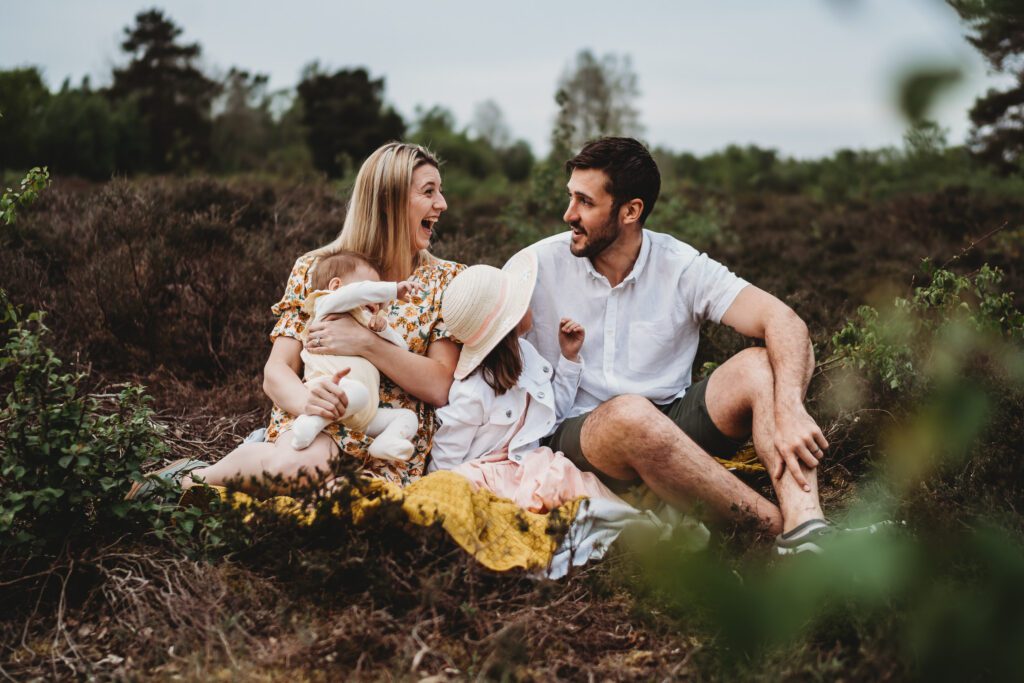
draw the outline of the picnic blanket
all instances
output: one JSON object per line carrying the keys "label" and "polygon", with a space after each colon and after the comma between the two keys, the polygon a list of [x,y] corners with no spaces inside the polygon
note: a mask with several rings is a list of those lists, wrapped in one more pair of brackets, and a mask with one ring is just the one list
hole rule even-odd
{"label": "picnic blanket", "polygon": [[[335,514],[349,514],[357,525],[385,504],[398,503],[410,522],[424,527],[439,523],[455,542],[484,566],[495,571],[506,571],[514,569],[541,570],[549,566],[570,524],[576,517],[582,499],[571,501],[545,514],[532,513],[521,509],[513,501],[498,497],[485,489],[474,490],[468,479],[449,471],[439,471],[423,477],[403,489],[393,482],[370,480],[352,500],[348,512],[335,508]],[[293,497],[279,496],[260,501],[240,492],[229,493],[224,487],[211,486],[224,500],[244,509],[255,507],[269,507],[281,514],[294,515],[301,523],[311,524],[317,513]]]}
{"label": "picnic blanket", "polygon": [[[395,483],[378,480],[369,480],[352,501],[348,513],[357,524],[386,503],[399,503],[410,522],[422,526],[440,524],[455,542],[484,566],[495,571],[518,569],[532,570],[551,578],[560,578],[573,567],[602,556],[622,531],[631,526],[651,525],[664,535],[680,525],[693,540],[694,550],[707,544],[708,530],[696,520],[682,517],[660,521],[648,511],[637,509],[650,507],[638,496],[630,499],[628,504],[618,505],[581,498],[566,503],[548,513],[535,513],[524,510],[515,503],[483,488],[475,489],[468,479],[451,471],[438,471],[423,477],[403,489]],[[210,486],[223,499],[238,507],[269,507],[282,514],[294,515],[301,523],[310,524],[315,518],[315,512],[294,497],[278,496],[260,501],[240,492],[229,493],[224,487]],[[726,468],[742,471],[764,471],[751,445],[730,459],[715,458]]]}

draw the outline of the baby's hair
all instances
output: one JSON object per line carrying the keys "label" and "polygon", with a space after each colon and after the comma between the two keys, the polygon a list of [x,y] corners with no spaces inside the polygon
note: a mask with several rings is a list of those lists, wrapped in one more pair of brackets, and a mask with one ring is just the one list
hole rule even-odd
{"label": "baby's hair", "polygon": [[495,346],[481,362],[479,368],[486,383],[500,396],[516,385],[523,369],[523,362],[520,350],[517,330],[513,329]]}
{"label": "baby's hair", "polygon": [[342,250],[331,255],[320,257],[315,263],[311,277],[311,282],[313,290],[326,290],[331,280],[335,278],[344,278],[352,273],[361,266],[366,266],[374,270],[379,276],[380,271],[377,265],[368,257],[353,251]]}

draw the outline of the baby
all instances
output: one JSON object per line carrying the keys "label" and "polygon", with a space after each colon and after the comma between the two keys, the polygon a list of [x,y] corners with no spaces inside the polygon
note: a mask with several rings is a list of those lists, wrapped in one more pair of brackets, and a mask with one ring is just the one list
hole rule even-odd
{"label": "baby", "polygon": [[[388,341],[404,349],[408,348],[403,338],[388,325],[380,305],[395,299],[406,299],[414,286],[408,282],[381,282],[378,270],[364,257],[348,250],[318,259],[312,274],[312,285],[315,290],[305,301],[304,309],[313,322],[335,319],[346,313]],[[388,460],[407,461],[415,451],[411,440],[418,428],[418,419],[414,412],[408,409],[379,407],[378,402],[380,379],[379,371],[368,361],[361,357],[314,354],[304,350],[300,353],[304,364],[304,378],[307,382],[314,377],[331,376],[348,367],[351,371],[337,383],[345,391],[348,401],[347,409],[339,420],[347,428],[365,433],[375,439],[368,449],[370,456]],[[303,415],[296,419],[292,427],[293,445],[296,449],[305,449],[330,422],[326,417]]]}

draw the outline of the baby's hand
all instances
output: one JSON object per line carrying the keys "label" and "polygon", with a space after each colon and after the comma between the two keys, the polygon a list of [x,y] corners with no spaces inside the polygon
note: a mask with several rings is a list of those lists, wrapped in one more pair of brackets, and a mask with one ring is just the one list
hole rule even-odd
{"label": "baby's hand", "polygon": [[387,317],[382,310],[378,310],[373,313],[370,319],[368,326],[373,332],[381,332],[388,326]]}
{"label": "baby's hand", "polygon": [[402,281],[397,283],[397,298],[405,301],[409,301],[412,293],[416,288],[415,284],[410,281]]}
{"label": "baby's hand", "polygon": [[582,325],[568,318],[562,318],[560,321],[559,332],[559,344],[562,356],[572,362],[579,362],[579,353],[584,341],[585,335],[585,330]]}

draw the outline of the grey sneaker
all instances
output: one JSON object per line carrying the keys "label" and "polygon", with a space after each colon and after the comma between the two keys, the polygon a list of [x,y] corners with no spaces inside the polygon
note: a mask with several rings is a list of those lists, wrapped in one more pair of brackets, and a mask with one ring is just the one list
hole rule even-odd
{"label": "grey sneaker", "polygon": [[859,527],[842,528],[825,519],[811,519],[776,537],[775,548],[778,555],[788,555],[809,552],[820,554],[826,552],[830,543],[842,537],[865,536],[898,529],[905,527],[905,522],[886,520]]}
{"label": "grey sneaker", "polygon": [[776,537],[775,546],[778,555],[787,555],[808,552],[819,554],[825,552],[823,545],[827,545],[828,539],[834,538],[837,533],[837,527],[826,519],[811,519]]}
{"label": "grey sneaker", "polygon": [[162,468],[145,475],[142,480],[133,483],[129,492],[125,495],[124,500],[130,500],[150,498],[156,496],[194,470],[209,467],[209,463],[202,461],[183,458],[177,460]]}

